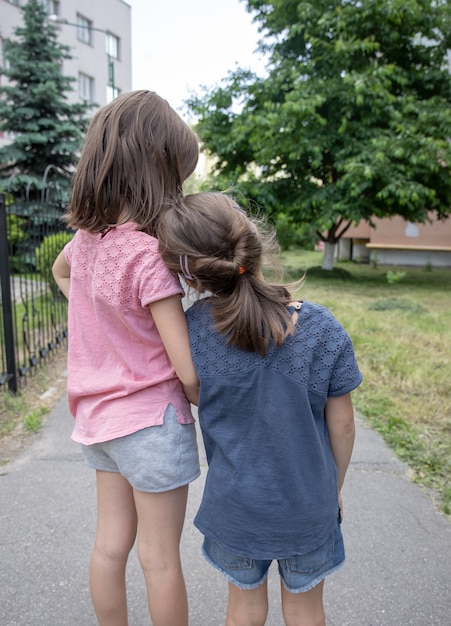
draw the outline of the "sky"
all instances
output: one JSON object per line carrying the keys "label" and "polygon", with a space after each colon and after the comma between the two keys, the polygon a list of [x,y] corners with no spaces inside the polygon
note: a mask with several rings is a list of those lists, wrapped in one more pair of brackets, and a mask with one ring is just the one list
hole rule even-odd
{"label": "sky", "polygon": [[245,3],[235,0],[126,0],[132,6],[132,89],[147,89],[155,91],[181,113],[184,101],[193,94],[201,95],[203,86],[211,88],[219,84],[228,73],[240,67],[262,74],[264,69],[264,61],[256,51],[259,36],[256,25],[252,23],[252,16],[245,10]]}

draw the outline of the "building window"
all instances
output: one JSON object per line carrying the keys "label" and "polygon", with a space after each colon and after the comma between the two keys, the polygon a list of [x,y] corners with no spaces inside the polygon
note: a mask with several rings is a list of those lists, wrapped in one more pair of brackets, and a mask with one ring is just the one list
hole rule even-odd
{"label": "building window", "polygon": [[93,99],[94,82],[93,78],[83,73],[79,73],[78,80],[78,88],[79,98],[85,101],[93,102],[94,97]]}
{"label": "building window", "polygon": [[19,0],[6,0],[11,4],[17,6],[19,6]]}
{"label": "building window", "polygon": [[120,92],[120,91],[117,87],[110,85],[108,85],[106,89],[106,102],[108,103],[115,99],[115,98],[119,96]]}
{"label": "building window", "polygon": [[92,45],[92,22],[83,16],[77,13],[77,38],[78,40],[87,44]]}
{"label": "building window", "polygon": [[109,57],[116,59],[120,59],[120,41],[118,37],[109,32],[107,32],[105,37],[106,53]]}
{"label": "building window", "polygon": [[41,0],[41,1],[45,8],[48,15],[54,15],[59,16],[60,14],[60,2],[57,0]]}

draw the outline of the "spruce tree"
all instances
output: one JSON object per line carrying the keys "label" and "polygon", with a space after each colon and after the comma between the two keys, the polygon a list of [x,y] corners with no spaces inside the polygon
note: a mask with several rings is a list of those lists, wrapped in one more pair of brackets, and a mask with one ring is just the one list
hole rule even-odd
{"label": "spruce tree", "polygon": [[0,130],[9,133],[12,141],[0,149],[0,186],[16,191],[32,187],[42,188],[44,172],[50,165],[53,179],[57,178],[60,184],[68,183],[87,124],[87,113],[91,105],[87,103],[69,103],[68,97],[75,79],[62,74],[62,60],[71,58],[68,47],[59,42],[56,26],[48,21],[45,8],[39,0],[30,0],[23,8],[23,25],[16,28],[14,38],[4,40],[3,48],[5,64],[0,73],[7,78],[7,84],[0,86]]}

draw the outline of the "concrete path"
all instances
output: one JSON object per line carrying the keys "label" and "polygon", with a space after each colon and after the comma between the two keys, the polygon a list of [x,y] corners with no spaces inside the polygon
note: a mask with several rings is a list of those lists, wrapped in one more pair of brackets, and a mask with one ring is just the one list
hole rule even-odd
{"label": "concrete path", "polygon": [[[348,559],[345,567],[326,581],[325,598],[329,626],[451,626],[451,521],[437,511],[429,497],[409,480],[406,466],[394,458],[379,436],[359,423],[356,446],[345,487],[345,518],[343,526]],[[96,626],[88,589],[88,564],[95,526],[95,489],[94,472],[85,467],[77,445],[70,440],[72,420],[64,397],[48,417],[40,434],[24,454],[9,466],[0,467],[0,626]],[[224,624],[227,585],[220,575],[205,563],[200,553],[201,536],[191,523],[200,499],[207,465],[202,457],[203,476],[191,486],[187,516],[182,544],[182,554],[190,602],[190,626],[220,626]],[[133,552],[128,573],[130,613],[130,626],[149,626],[143,578]],[[270,571],[270,614],[266,626],[282,626],[277,570],[274,564]]]}

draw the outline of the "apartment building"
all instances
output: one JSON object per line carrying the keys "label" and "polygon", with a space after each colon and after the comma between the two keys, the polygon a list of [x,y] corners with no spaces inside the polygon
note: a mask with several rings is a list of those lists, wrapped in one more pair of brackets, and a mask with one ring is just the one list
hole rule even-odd
{"label": "apartment building", "polygon": [[[60,41],[69,46],[72,59],[63,61],[63,73],[76,79],[73,84],[73,91],[69,98],[74,102],[82,100],[93,102],[101,106],[115,98],[119,93],[131,90],[132,73],[131,44],[131,7],[123,0],[42,0],[51,21],[57,24]],[[14,37],[14,29],[23,23],[20,7],[26,4],[26,0],[0,0],[0,40]],[[5,62],[0,49],[0,63]]]}

